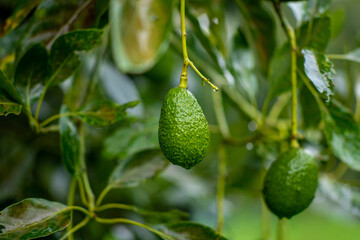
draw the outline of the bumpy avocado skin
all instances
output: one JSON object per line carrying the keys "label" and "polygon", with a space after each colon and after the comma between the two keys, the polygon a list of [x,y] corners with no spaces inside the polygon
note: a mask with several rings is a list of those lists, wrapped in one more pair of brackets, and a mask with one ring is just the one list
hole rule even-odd
{"label": "bumpy avocado skin", "polygon": [[186,169],[190,169],[201,161],[206,155],[210,141],[210,134],[207,120],[206,119],[201,108],[193,94],[184,88],[176,87],[171,89],[165,97],[161,110],[158,134],[160,147],[163,153],[168,160],[175,165],[178,165]]}
{"label": "bumpy avocado skin", "polygon": [[318,168],[315,159],[300,149],[293,149],[280,155],[271,165],[265,177],[263,191],[263,195],[266,203],[270,210],[281,219],[281,218],[285,217],[289,219],[293,216],[301,212],[308,207],[314,198],[318,182]]}

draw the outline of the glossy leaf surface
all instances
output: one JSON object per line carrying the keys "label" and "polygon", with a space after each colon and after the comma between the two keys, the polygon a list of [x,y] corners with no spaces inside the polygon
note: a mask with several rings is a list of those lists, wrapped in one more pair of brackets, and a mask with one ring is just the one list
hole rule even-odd
{"label": "glossy leaf surface", "polygon": [[31,239],[43,237],[64,229],[69,223],[71,219],[70,212],[65,210],[67,206],[60,203],[48,201],[44,199],[28,198],[18,203],[11,205],[0,212],[0,239]]}
{"label": "glossy leaf surface", "polygon": [[134,101],[121,105],[119,105],[111,101],[103,100],[103,101],[92,103],[84,107],[78,115],[81,119],[83,121],[91,125],[102,127],[108,126],[117,122],[123,119],[128,115],[126,111],[128,108],[132,108],[139,104],[139,101]]}
{"label": "glossy leaf surface", "polygon": [[331,97],[334,93],[333,91],[334,85],[334,77],[335,73],[334,66],[325,55],[309,49],[302,49],[302,53],[304,56],[304,69],[305,73],[310,80],[321,95],[326,101],[330,103]]}
{"label": "glossy leaf surface", "polygon": [[94,29],[89,29],[85,30],[77,30],[63,35],[56,39],[51,49],[50,55],[52,64],[53,74],[50,85],[57,84],[70,77],[73,73],[78,67],[80,63],[79,57],[76,51],[88,51],[92,49],[101,43],[103,32],[102,30]]}
{"label": "glossy leaf surface", "polygon": [[334,103],[329,106],[327,111],[322,110],[322,119],[324,123],[324,132],[328,143],[331,147],[336,157],[337,157],[347,164],[349,167],[355,170],[360,170],[360,130],[359,126],[354,119],[351,113],[346,109],[340,105]]}
{"label": "glossy leaf surface", "polygon": [[[80,164],[80,140],[78,131],[74,121],[69,117],[61,117],[59,122],[60,126],[60,140],[62,155],[63,162],[66,168],[73,176],[77,176],[79,172]],[[61,109],[60,114],[65,114],[69,112],[68,108],[64,104]]]}

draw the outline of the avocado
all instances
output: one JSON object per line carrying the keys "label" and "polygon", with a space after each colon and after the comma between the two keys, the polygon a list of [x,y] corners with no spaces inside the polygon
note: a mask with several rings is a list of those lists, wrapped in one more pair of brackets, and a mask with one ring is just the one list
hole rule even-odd
{"label": "avocado", "polygon": [[210,141],[210,134],[208,124],[202,110],[195,97],[191,92],[184,88],[176,87],[170,90],[165,97],[161,110],[158,135],[160,147],[163,153],[168,160],[175,165],[181,166],[186,169],[190,169],[201,161],[206,155]]}
{"label": "avocado", "polygon": [[308,207],[314,198],[318,183],[318,169],[317,164],[314,158],[306,153],[301,149],[292,149],[280,155],[271,165],[264,179],[263,194],[266,204],[271,211],[281,219],[282,217],[289,218],[301,212]]}

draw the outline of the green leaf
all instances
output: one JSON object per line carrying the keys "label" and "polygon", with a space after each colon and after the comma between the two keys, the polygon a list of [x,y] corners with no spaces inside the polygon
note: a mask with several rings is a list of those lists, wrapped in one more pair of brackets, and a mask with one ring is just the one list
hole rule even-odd
{"label": "green leaf", "polygon": [[111,0],[109,10],[112,46],[114,59],[118,67],[122,72],[133,73],[142,73],[152,68],[168,48],[172,31],[172,17],[175,4],[176,1],[170,0],[150,0],[139,4],[138,2],[131,0],[117,1],[119,0]]}
{"label": "green leaf", "polygon": [[350,213],[358,217],[360,216],[360,189],[351,185],[336,181],[335,179],[323,175],[320,179],[319,184],[319,192],[327,198],[332,201],[336,203],[346,210]]}
{"label": "green leaf", "polygon": [[359,126],[354,119],[352,114],[346,109],[339,104],[333,103],[326,108],[328,109],[322,109],[322,119],[324,123],[324,132],[328,143],[331,147],[335,156],[345,163],[351,168],[355,170],[360,170],[360,130]]}
{"label": "green leaf", "polygon": [[149,179],[156,177],[160,172],[166,168],[168,161],[164,157],[161,151],[157,149],[147,150],[138,153],[133,156],[126,161],[120,163],[115,169],[111,175],[109,179],[109,185],[120,188],[123,187],[133,187],[137,186],[142,182]]}
{"label": "green leaf", "polygon": [[66,211],[67,206],[60,203],[48,201],[44,199],[29,198],[12,205],[6,208],[0,212],[0,239],[30,239],[43,237],[64,229],[71,221],[70,211]]}
{"label": "green leaf", "polygon": [[333,92],[334,86],[334,75],[335,73],[334,66],[324,54],[314,51],[310,49],[304,49],[301,51],[304,57],[304,71],[307,76],[311,81],[323,98],[325,98],[326,102],[330,102],[331,96],[335,93]]}
{"label": "green leaf", "polygon": [[3,95],[2,94],[0,89],[0,116],[6,116],[10,114],[13,114],[18,115],[21,113],[22,105],[19,104],[11,101],[8,99]]}
{"label": "green leaf", "polygon": [[31,87],[37,83],[44,83],[49,73],[49,69],[48,54],[46,48],[41,44],[36,44],[30,48],[21,58],[16,68],[15,75],[15,84],[25,86],[29,83]]}
{"label": "green leaf", "polygon": [[138,123],[135,123],[130,126],[126,126],[119,129],[113,134],[106,138],[104,142],[103,152],[102,154],[104,158],[112,160],[116,158],[119,159],[125,159],[140,151],[147,149],[155,148],[159,146],[158,139],[158,127],[159,119],[154,117],[155,118],[148,118],[142,122]]}
{"label": "green leaf", "polygon": [[121,105],[119,105],[111,101],[107,100],[91,103],[87,105],[79,112],[78,117],[83,121],[94,126],[101,127],[108,126],[117,122],[124,119],[127,115],[126,109],[134,107],[140,103],[139,101],[134,101]]}
{"label": "green leaf", "polygon": [[160,230],[166,234],[170,236],[176,240],[225,240],[228,239],[224,237],[219,233],[218,233],[209,227],[197,223],[189,222],[180,222],[178,223],[165,225],[160,227]]}
{"label": "green leaf", "polygon": [[[75,29],[88,28],[94,24],[96,20],[94,16],[94,10],[93,8],[95,4],[91,4],[91,2],[84,0],[42,0],[31,19],[31,23],[28,27],[28,33],[23,43],[25,47],[29,44],[33,44],[35,42],[40,42],[48,47],[52,45],[54,40],[58,35],[59,33],[63,34]],[[74,21],[68,21],[75,16]]]}
{"label": "green leaf", "polygon": [[4,73],[0,70],[0,90],[3,90],[8,96],[10,98],[18,103],[22,103],[21,98],[17,90],[11,81],[6,77]]}
{"label": "green leaf", "polygon": [[321,113],[319,107],[315,104],[314,104],[316,101],[314,97],[309,90],[305,87],[303,87],[300,91],[299,102],[300,100],[301,106],[301,110],[303,122],[303,126],[306,128],[313,128],[318,129],[321,119]]}
{"label": "green leaf", "polygon": [[270,85],[269,95],[270,99],[280,95],[286,91],[290,90],[291,86],[291,52],[290,45],[288,42],[276,50],[270,62],[268,78]]}
{"label": "green leaf", "polygon": [[3,25],[3,26],[0,27],[0,37],[4,36],[10,32],[22,23],[22,22],[28,15],[41,1],[42,0],[19,0],[16,7],[12,14],[9,18],[7,18]]}
{"label": "green leaf", "polygon": [[[71,118],[67,117],[61,117],[59,122],[60,126],[60,141],[62,153],[62,159],[65,166],[68,171],[74,176],[78,176],[80,168],[80,140],[78,131],[76,126],[74,122]],[[69,110],[64,104],[61,108],[60,114],[65,114],[69,112]]]}
{"label": "green leaf", "polygon": [[240,11],[245,19],[246,23],[245,24],[249,29],[251,36],[251,38],[254,43],[254,49],[257,53],[258,58],[260,62],[260,66],[264,73],[267,73],[267,70],[271,57],[276,46],[275,35],[275,23],[272,15],[267,8],[262,5],[260,0],[236,0],[237,5]]}
{"label": "green leaf", "polygon": [[64,34],[57,38],[52,46],[50,55],[52,64],[53,74],[49,84],[54,85],[58,84],[72,75],[73,73],[78,67],[80,63],[79,57],[76,51],[88,51],[92,49],[96,46],[100,44],[102,39],[103,31],[98,29],[87,29],[85,30],[76,30],[70,33]]}
{"label": "green leaf", "polygon": [[306,48],[313,49],[319,52],[324,52],[327,46],[331,36],[331,27],[330,18],[328,17],[320,17],[318,18],[314,18],[311,24],[307,22],[301,26],[299,30],[300,32],[297,37],[298,45],[301,48]]}

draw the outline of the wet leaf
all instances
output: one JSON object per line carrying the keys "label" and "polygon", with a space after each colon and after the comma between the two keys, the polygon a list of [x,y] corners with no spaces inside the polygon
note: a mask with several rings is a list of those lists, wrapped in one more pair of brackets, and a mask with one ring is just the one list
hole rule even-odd
{"label": "wet leaf", "polygon": [[[73,120],[69,117],[61,117],[59,122],[60,126],[60,140],[62,155],[62,159],[65,166],[68,171],[74,176],[78,176],[79,172],[80,164],[80,140],[78,131],[76,126]],[[61,108],[60,114],[64,114],[70,111],[64,104]]]}
{"label": "wet leaf", "polygon": [[168,164],[168,162],[164,157],[161,151],[156,149],[142,151],[136,154],[132,157],[127,160],[120,163],[115,169],[111,175],[109,181],[109,185],[120,188],[123,187],[136,187],[142,182],[146,180],[151,179],[157,176],[161,171],[165,169]]}
{"label": "wet leaf", "polygon": [[118,67],[122,72],[133,73],[141,73],[151,69],[159,59],[166,51],[169,45],[172,31],[172,18],[175,0],[151,0],[139,2],[130,0],[121,1],[111,0],[109,10],[112,46],[114,59]]}
{"label": "wet leaf", "polygon": [[96,46],[100,44],[102,39],[103,31],[98,29],[87,29],[85,30],[76,30],[66,34],[62,35],[56,39],[51,49],[50,55],[52,64],[53,75],[50,79],[51,83],[47,84],[55,85],[60,83],[64,80],[71,76],[78,67],[80,63],[79,57],[76,51],[88,51],[92,49]]}
{"label": "wet leaf", "polygon": [[9,18],[7,18],[5,22],[1,28],[0,35],[0,37],[6,35],[22,23],[22,22],[28,15],[41,1],[42,0],[19,0],[16,7],[12,14]]}
{"label": "wet leaf", "polygon": [[121,105],[119,105],[111,101],[107,100],[97,102],[88,104],[79,112],[78,117],[83,121],[91,125],[99,127],[103,127],[111,125],[115,123],[124,119],[127,115],[127,109],[132,108],[139,104],[139,101],[134,101]]}
{"label": "wet leaf", "polygon": [[46,48],[41,44],[36,44],[30,48],[21,58],[16,68],[15,75],[15,84],[25,86],[28,84],[31,86],[35,85],[37,83],[44,83],[49,73],[49,67],[48,54]]}
{"label": "wet leaf", "polygon": [[160,230],[166,234],[170,236],[176,240],[225,240],[228,239],[224,237],[219,233],[218,233],[209,227],[197,223],[189,222],[180,222],[178,223],[165,225],[160,227]]}
{"label": "wet leaf", "polygon": [[322,109],[322,119],[324,123],[324,132],[328,143],[331,147],[335,156],[345,163],[351,168],[355,170],[360,170],[360,130],[359,126],[354,119],[352,114],[346,109],[337,103],[332,103],[331,105],[327,106],[327,110]]}
{"label": "wet leaf", "polygon": [[301,51],[304,57],[304,69],[305,73],[310,80],[321,95],[326,101],[330,103],[331,97],[334,93],[333,91],[334,87],[334,77],[335,73],[334,66],[324,54],[308,49],[304,49]]}
{"label": "wet leaf", "polygon": [[18,203],[11,205],[0,212],[0,239],[30,239],[42,237],[49,235],[57,231],[63,230],[68,225],[71,220],[70,211],[66,211],[67,206],[60,203],[48,201],[44,199],[28,198]]}
{"label": "wet leaf", "polygon": [[[314,18],[311,25],[309,22],[304,23],[299,30],[300,32],[297,37],[298,45],[299,48],[306,48],[315,50],[319,52],[324,52],[327,46],[331,36],[331,27],[330,18],[328,17],[320,17],[318,18]],[[310,28],[309,27],[310,24]]]}
{"label": "wet leaf", "polygon": [[0,116],[6,116],[10,114],[13,114],[18,115],[21,113],[22,105],[19,104],[15,102],[13,102],[8,99],[3,95],[2,96],[2,92],[0,89]]}

